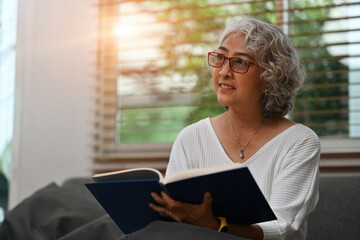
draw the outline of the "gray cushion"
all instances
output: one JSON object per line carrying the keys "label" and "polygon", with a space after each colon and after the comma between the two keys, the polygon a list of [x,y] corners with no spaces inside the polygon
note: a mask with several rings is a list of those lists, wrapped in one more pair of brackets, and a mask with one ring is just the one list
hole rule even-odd
{"label": "gray cushion", "polygon": [[360,239],[360,175],[358,176],[321,176],[320,181],[320,197],[318,205],[314,213],[310,216],[308,224],[308,240],[318,240],[325,239],[329,240],[334,239],[344,239],[349,240],[354,239]]}

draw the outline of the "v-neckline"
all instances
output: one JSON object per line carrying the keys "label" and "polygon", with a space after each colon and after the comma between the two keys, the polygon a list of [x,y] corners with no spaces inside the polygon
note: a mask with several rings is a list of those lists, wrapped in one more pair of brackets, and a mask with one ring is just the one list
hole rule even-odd
{"label": "v-neckline", "polygon": [[[249,158],[245,161],[239,164],[246,165],[247,165],[255,159],[256,159],[256,155],[260,154],[265,149],[273,143],[276,139],[280,138],[280,136],[291,130],[294,127],[299,125],[299,123],[295,123],[279,133],[272,138],[267,142],[260,148]],[[212,135],[213,135],[216,142],[219,147],[224,155],[231,163],[235,163],[229,156],[226,152],[222,144],[217,135],[209,117],[206,119]]]}

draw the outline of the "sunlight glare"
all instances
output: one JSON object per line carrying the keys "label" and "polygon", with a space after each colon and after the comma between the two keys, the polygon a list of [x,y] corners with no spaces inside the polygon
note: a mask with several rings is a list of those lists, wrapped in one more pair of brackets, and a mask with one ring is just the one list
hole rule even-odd
{"label": "sunlight glare", "polygon": [[114,30],[117,37],[120,38],[135,36],[137,34],[136,30],[133,25],[126,25],[118,24],[118,25]]}

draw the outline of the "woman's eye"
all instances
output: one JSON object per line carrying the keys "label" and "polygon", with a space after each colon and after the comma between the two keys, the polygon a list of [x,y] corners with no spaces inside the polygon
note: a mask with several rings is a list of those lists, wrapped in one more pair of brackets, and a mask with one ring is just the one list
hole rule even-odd
{"label": "woman's eye", "polygon": [[241,65],[248,65],[248,62],[244,59],[240,58],[236,58],[235,60],[234,58],[234,64]]}
{"label": "woman's eye", "polygon": [[219,54],[217,57],[218,60],[223,60],[224,59],[224,55]]}

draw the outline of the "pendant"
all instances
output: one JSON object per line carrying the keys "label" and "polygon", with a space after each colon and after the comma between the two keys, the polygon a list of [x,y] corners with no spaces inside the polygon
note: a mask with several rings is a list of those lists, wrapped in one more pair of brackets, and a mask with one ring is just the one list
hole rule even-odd
{"label": "pendant", "polygon": [[238,156],[242,159],[244,159],[244,150],[242,146],[240,149],[240,156]]}

